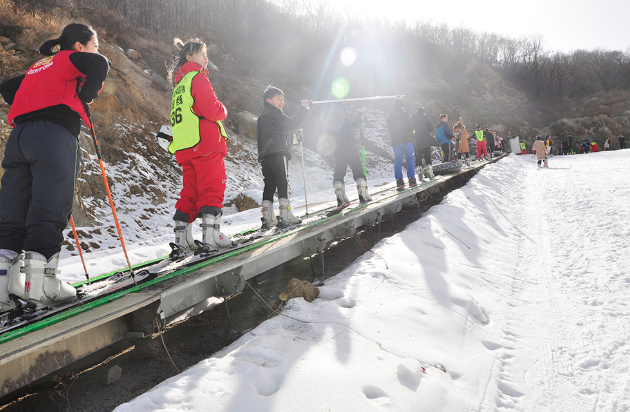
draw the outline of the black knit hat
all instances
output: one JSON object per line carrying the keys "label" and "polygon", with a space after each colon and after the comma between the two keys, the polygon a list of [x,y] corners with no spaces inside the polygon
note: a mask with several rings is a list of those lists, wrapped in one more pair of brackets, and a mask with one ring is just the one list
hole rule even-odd
{"label": "black knit hat", "polygon": [[405,106],[405,103],[403,99],[401,98],[395,98],[393,102],[393,106],[395,111],[400,110]]}

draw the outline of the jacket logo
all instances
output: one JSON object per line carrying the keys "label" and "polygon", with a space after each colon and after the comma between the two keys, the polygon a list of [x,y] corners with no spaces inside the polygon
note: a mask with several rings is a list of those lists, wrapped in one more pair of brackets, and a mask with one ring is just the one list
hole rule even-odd
{"label": "jacket logo", "polygon": [[37,68],[41,66],[45,65],[51,62],[52,61],[54,56],[49,56],[45,58],[40,60],[34,64],[33,64],[32,68]]}
{"label": "jacket logo", "polygon": [[31,288],[31,282],[27,281],[25,283],[25,292],[30,292]]}
{"label": "jacket logo", "polygon": [[49,56],[35,63],[27,73],[28,74],[35,74],[50,67],[54,62],[53,61],[53,57],[55,56]]}

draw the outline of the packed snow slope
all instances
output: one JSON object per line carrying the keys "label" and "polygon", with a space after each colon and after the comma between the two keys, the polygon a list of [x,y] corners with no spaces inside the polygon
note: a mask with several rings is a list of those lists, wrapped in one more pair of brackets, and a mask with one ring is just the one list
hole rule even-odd
{"label": "packed snow slope", "polygon": [[397,235],[384,240],[342,272],[328,280],[313,304],[299,298],[290,301],[281,312],[215,355],[118,408],[118,412],[163,410],[168,411],[367,411],[630,411],[630,273],[630,220],[628,175],[630,168],[630,150],[552,158],[549,169],[536,169],[529,156],[511,156],[485,168],[464,187],[449,194],[444,201]]}

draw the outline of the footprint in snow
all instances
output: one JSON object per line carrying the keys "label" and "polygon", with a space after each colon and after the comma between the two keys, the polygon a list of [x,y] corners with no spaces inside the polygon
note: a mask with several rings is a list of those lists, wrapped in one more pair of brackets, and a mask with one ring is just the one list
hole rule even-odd
{"label": "footprint in snow", "polygon": [[342,298],[344,295],[343,291],[339,289],[330,287],[322,286],[323,287],[319,287],[319,293],[318,298],[324,299],[330,301]]}

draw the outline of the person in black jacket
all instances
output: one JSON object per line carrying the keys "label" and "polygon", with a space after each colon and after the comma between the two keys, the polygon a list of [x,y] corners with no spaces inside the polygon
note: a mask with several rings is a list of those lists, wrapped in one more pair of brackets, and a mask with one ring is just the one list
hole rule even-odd
{"label": "person in black jacket", "polygon": [[[80,151],[78,141],[82,119],[89,126],[88,106],[101,90],[109,69],[109,61],[98,53],[98,37],[91,27],[77,23],[66,26],[59,38],[47,41],[39,49],[45,57],[32,65],[25,75],[11,79],[0,85],[0,94],[11,107],[7,121],[14,128],[6,144],[2,166],[5,170],[0,187],[0,310],[11,309],[14,304],[8,298],[9,292],[36,304],[40,308],[67,301],[75,297],[76,289],[56,277],[64,231],[72,212],[75,184],[80,162]],[[60,50],[53,52],[58,45]]]}
{"label": "person in black jacket", "polygon": [[402,166],[403,157],[406,157],[407,171],[407,175],[410,187],[418,184],[415,178],[415,165],[413,139],[413,128],[410,117],[404,110],[405,103],[402,98],[396,98],[393,103],[394,111],[388,116],[387,120],[388,128],[390,132],[391,142],[395,157],[395,166],[394,164],[396,182],[399,189],[404,188],[405,184],[403,179]]}
{"label": "person in black jacket", "polygon": [[484,138],[488,147],[487,147],[490,157],[492,157],[495,150],[494,143],[494,137],[489,129],[485,129],[484,132]]}
{"label": "person in black jacket", "polygon": [[368,203],[371,199],[368,192],[366,178],[356,142],[354,129],[361,126],[364,119],[363,115],[359,116],[354,122],[351,121],[343,104],[341,103],[330,103],[323,106],[322,115],[325,134],[335,148],[333,154],[335,165],[333,179],[333,184],[337,201],[339,207],[348,205],[350,202],[345,193],[345,176],[347,172],[347,168],[350,167],[357,186],[358,194],[360,203]]}
{"label": "person in black jacket", "polygon": [[[300,109],[292,119],[283,112],[284,100],[284,93],[279,89],[273,86],[268,86],[263,95],[264,108],[257,121],[257,133],[258,159],[261,164],[264,181],[262,213],[262,228],[267,229],[276,224],[284,226],[302,222],[292,214],[289,198],[288,162],[291,158],[291,131],[299,128],[309,115],[309,104],[307,100],[302,100]],[[273,208],[273,197],[277,188],[279,199],[279,220],[275,218]]]}
{"label": "person in black jacket", "polygon": [[428,119],[425,114],[425,108],[421,107],[417,109],[417,112],[411,118],[411,122],[414,129],[415,159],[416,166],[423,166],[423,159],[425,164],[431,164],[431,150],[432,144],[435,140],[432,135],[433,131],[433,125]]}

